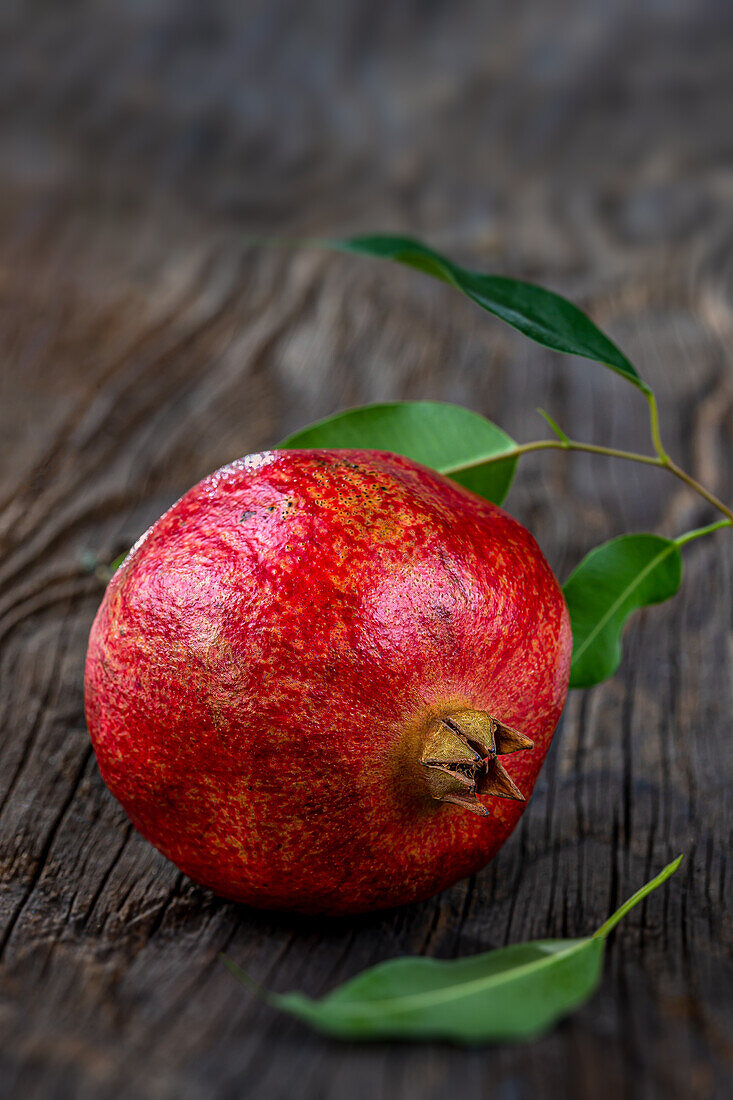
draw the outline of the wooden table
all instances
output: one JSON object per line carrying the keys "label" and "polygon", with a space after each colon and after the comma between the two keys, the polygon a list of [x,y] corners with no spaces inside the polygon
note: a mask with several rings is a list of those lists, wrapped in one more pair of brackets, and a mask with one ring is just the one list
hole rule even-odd
{"label": "wooden table", "polygon": [[[516,834],[489,868],[433,900],[403,910],[336,922],[256,912],[219,900],[185,879],[134,832],[100,780],[84,726],[82,672],[87,634],[111,563],[188,486],[230,458],[266,447],[300,424],[344,406],[396,397],[461,402],[492,417],[521,441],[541,436],[540,405],[575,436],[635,450],[648,444],[644,399],[611,372],[534,347],[442,286],[410,272],[354,258],[251,247],[252,236],[395,230],[414,232],[473,265],[537,280],[571,296],[613,334],[659,394],[668,449],[724,498],[733,497],[731,74],[733,70],[732,8],[722,3],[345,3],[96,3],[3,6],[0,16],[0,676],[0,1094],[11,1098],[397,1100],[730,1096],[733,1048],[731,880],[731,539],[723,534],[689,546],[679,598],[634,618],[619,675],[595,690],[572,695],[535,795]],[[257,1003],[216,961],[223,949],[266,986],[318,993],[373,962],[408,951],[450,957],[528,938],[585,933],[680,850],[687,854],[681,872],[614,934],[600,994],[546,1037],[528,1046],[462,1050],[439,1044],[350,1046],[324,1040]],[[524,461],[507,506],[533,530],[561,578],[593,544],[631,529],[675,534],[714,518],[709,508],[664,473],[587,456],[535,455]]]}

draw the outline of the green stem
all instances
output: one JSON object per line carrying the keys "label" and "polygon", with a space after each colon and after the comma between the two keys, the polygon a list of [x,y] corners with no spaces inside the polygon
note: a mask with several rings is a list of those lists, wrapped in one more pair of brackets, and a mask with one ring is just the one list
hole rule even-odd
{"label": "green stem", "polygon": [[605,938],[610,932],[623,918],[633,908],[642,900],[675,872],[684,857],[681,855],[669,864],[653,879],[642,887],[631,897],[593,934],[593,938]]}
{"label": "green stem", "polygon": [[262,986],[247,974],[223,953],[219,953],[218,957],[233,976],[237,980],[251,992],[264,1001],[270,1001],[271,997],[269,992]]}
{"label": "green stem", "polygon": [[678,537],[675,541],[676,545],[680,547],[696,539],[712,533],[723,528],[733,526],[733,521],[728,519],[724,519],[717,522],[688,532]]}
{"label": "green stem", "polygon": [[666,465],[670,464],[670,459],[663,445],[661,440],[658,407],[655,394],[650,390],[644,392],[649,406],[651,432],[654,449],[659,457],[661,464]]}
{"label": "green stem", "polygon": [[537,451],[548,450],[576,451],[613,457],[666,469],[692,489],[724,515],[727,521],[718,526],[733,526],[733,511],[718,498],[673,462],[665,452],[658,438],[658,421],[656,417],[656,403],[651,396],[650,405],[655,413],[652,423],[654,435],[656,431],[655,447],[659,446],[657,456],[648,455],[570,440],[540,440],[518,445],[500,453],[453,466],[442,468],[441,472],[448,475],[499,461],[514,458]]}
{"label": "green stem", "polygon": [[659,464],[666,468],[716,508],[733,524],[733,511],[729,508],[718,498],[683,470],[674,462],[666,451],[661,440],[658,407],[655,394],[649,389],[645,394],[649,406],[651,434],[654,448],[659,459]]}
{"label": "green stem", "polygon": [[497,454],[449,467],[441,467],[441,473],[449,474],[521,456],[535,451],[548,450],[578,451],[607,456],[633,461],[660,467],[662,463],[657,457],[568,440],[540,440],[519,445]]}
{"label": "green stem", "polygon": [[733,511],[727,506],[717,497],[709,491],[668,458],[666,462],[662,463],[669,471],[686,484],[711,504],[725,516],[729,522],[729,524],[733,524]]}

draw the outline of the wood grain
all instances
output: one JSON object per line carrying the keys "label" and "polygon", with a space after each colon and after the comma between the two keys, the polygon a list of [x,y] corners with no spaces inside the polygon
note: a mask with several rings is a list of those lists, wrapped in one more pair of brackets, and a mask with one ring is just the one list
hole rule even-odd
{"label": "wood grain", "polygon": [[[355,402],[418,397],[459,401],[488,414],[521,441],[540,435],[539,405],[575,436],[636,449],[648,438],[643,400],[613,374],[530,345],[453,294],[416,274],[352,258],[253,247],[257,236],[407,230],[471,264],[539,281],[571,296],[613,334],[659,394],[668,450],[729,501],[733,495],[731,95],[733,91],[733,21],[729,4],[697,0],[648,3],[314,2],[47,3],[0,9],[0,1095],[31,1100],[225,1100],[240,1098],[451,1100],[618,1096],[679,1098],[728,1096],[733,1085],[733,890],[731,868],[732,542],[722,535],[685,549],[686,579],[677,600],[634,619],[621,672],[605,686],[572,696],[540,783],[516,835],[487,870],[423,905],[360,919],[323,921],[247,911],[194,887],[135,833],[100,781],[83,722],[82,672],[86,638],[110,562],[191,483],[230,458],[265,447],[306,421]],[[216,958],[222,950],[272,988],[321,992],[370,963],[408,951],[450,957],[536,936],[589,932],[626,896],[681,850],[688,856],[675,879],[634,913],[613,937],[602,992],[551,1034],[528,1047],[354,1046],[325,1041],[264,1008],[233,983]],[[631,529],[672,534],[713,518],[705,506],[663,473],[585,456],[542,455],[524,461],[508,507],[533,530],[561,577],[597,541]]]}

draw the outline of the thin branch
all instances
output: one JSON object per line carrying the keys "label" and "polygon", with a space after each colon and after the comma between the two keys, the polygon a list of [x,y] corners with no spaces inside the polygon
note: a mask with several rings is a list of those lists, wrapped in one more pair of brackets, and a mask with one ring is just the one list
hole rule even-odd
{"label": "thin branch", "polygon": [[661,440],[658,407],[655,395],[651,390],[645,393],[649,407],[650,413],[650,423],[652,439],[654,448],[660,460],[663,465],[669,465],[671,461],[663,445]]}
{"label": "thin branch", "polygon": [[663,465],[671,472],[716,508],[728,519],[729,523],[733,524],[733,511],[727,506],[717,497],[689,475],[669,458]]}
{"label": "thin branch", "polygon": [[685,533],[679,536],[675,541],[677,546],[681,547],[692,541],[712,533],[723,528],[733,526],[730,520],[725,519],[714,523]]}
{"label": "thin branch", "polygon": [[537,451],[548,450],[579,451],[613,457],[660,467],[664,465],[659,458],[652,456],[568,440],[567,442],[558,440],[540,440],[519,445],[497,454],[449,467],[443,467],[440,472],[447,474],[458,472],[504,460],[519,457],[525,454]]}
{"label": "thin branch", "polygon": [[[668,470],[692,489],[724,515],[729,522],[720,526],[733,525],[733,511],[718,498],[683,470],[668,456],[659,441],[661,453],[655,456],[626,451],[582,442],[567,440],[540,440],[518,445],[500,453],[441,469],[444,474],[451,474],[509,459],[518,458],[525,454],[546,450],[574,451],[602,455],[640,463]],[[655,410],[656,403],[649,402]],[[658,422],[655,423],[658,437]]]}

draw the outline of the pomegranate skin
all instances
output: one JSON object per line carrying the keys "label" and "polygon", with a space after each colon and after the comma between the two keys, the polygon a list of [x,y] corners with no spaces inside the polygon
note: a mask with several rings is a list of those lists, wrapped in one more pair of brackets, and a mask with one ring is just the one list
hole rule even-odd
{"label": "pomegranate skin", "polygon": [[383,908],[426,898],[485,865],[503,844],[520,818],[525,803],[486,795],[486,817],[429,797],[419,756],[427,723],[460,707],[482,710],[533,738],[534,748],[501,758],[512,779],[529,798],[566,698],[572,642],[567,609],[558,583],[531,534],[501,509],[407,458],[382,452],[293,450],[256,454],[223,467],[192,488],[141,538],[110,582],[91,631],[85,678],[87,721],[102,776],[139,831],[192,879],[217,893],[256,906],[335,914]]}

